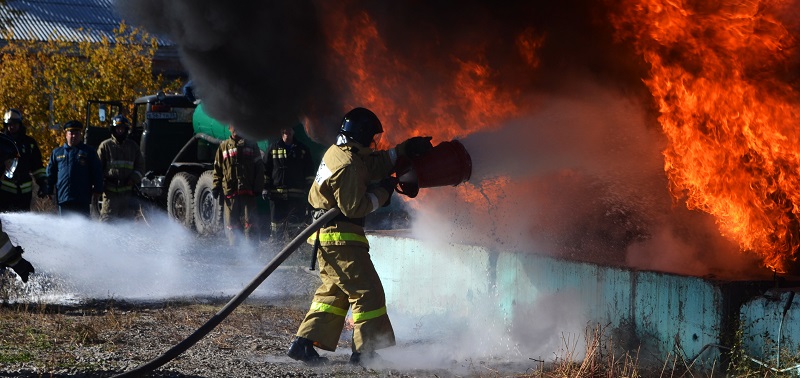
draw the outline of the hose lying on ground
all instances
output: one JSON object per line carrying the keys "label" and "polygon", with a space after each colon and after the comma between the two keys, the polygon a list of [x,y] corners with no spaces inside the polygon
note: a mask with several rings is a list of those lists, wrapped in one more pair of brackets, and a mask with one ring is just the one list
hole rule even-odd
{"label": "hose lying on ground", "polygon": [[113,376],[112,378],[133,377],[139,377],[160,367],[178,356],[204,337],[220,323],[237,307],[282,263],[312,234],[335,217],[341,212],[337,207],[328,211],[301,232],[275,256],[249,284],[203,325],[188,337],[158,357],[130,371]]}

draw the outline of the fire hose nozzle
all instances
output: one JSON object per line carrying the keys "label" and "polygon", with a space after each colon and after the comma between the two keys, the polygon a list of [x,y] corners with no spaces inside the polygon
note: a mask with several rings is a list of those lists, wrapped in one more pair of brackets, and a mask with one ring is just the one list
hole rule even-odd
{"label": "fire hose nozzle", "polygon": [[399,187],[398,192],[412,198],[416,196],[420,188],[444,186],[455,186],[470,179],[472,171],[472,163],[471,158],[465,147],[457,140],[443,142],[435,146],[426,154],[415,158],[398,161],[396,168],[396,172]]}

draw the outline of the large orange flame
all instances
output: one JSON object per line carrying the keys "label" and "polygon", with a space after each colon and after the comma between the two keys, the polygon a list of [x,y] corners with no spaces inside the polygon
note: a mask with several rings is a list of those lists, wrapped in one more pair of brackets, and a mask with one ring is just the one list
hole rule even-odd
{"label": "large orange flame", "polygon": [[[800,157],[797,146],[800,139],[797,89],[788,84],[789,70],[797,56],[790,18],[780,18],[791,7],[773,0],[721,3],[654,0],[626,0],[608,3],[613,10],[608,17],[621,40],[632,41],[639,56],[650,66],[644,81],[659,111],[658,120],[669,142],[664,151],[664,166],[674,198],[685,201],[687,206],[714,215],[721,233],[739,243],[741,249],[761,255],[764,265],[782,272],[793,270],[800,241],[800,232],[796,215],[800,209]],[[367,13],[340,10],[333,6],[325,10],[327,21],[336,23],[327,29],[333,70],[340,73],[345,105],[371,107],[383,119],[386,131],[380,147],[388,147],[412,135],[433,135],[434,142],[463,137],[472,133],[500,127],[504,121],[532,111],[524,105],[522,86],[512,86],[492,59],[490,42],[466,38],[462,41],[449,41],[437,59],[417,59],[391,52],[377,22]],[[521,27],[513,42],[518,62],[532,77],[540,64],[538,52],[547,41],[534,27]],[[504,184],[504,177],[481,188],[466,184],[458,192],[465,202],[478,205],[496,200],[485,187]]]}
{"label": "large orange flame", "polygon": [[[380,147],[388,147],[414,135],[432,135],[435,142],[462,137],[476,131],[498,127],[501,120],[509,118],[521,112],[512,91],[500,89],[494,81],[495,70],[486,62],[484,46],[479,43],[464,49],[465,53],[450,56],[448,62],[428,62],[428,66],[411,58],[413,65],[393,55],[387,48],[374,22],[366,12],[332,15],[343,11],[330,8],[327,19],[335,20],[337,26],[329,28],[330,45],[344,77],[353,78],[344,84],[352,95],[344,102],[352,106],[363,106],[371,109],[379,115],[386,129]],[[532,29],[519,37],[518,47],[530,65],[536,67],[535,51],[541,43]],[[443,64],[447,66],[446,70],[432,64]]]}
{"label": "large orange flame", "polygon": [[650,75],[644,80],[658,106],[660,123],[670,143],[664,151],[665,166],[674,196],[685,200],[689,208],[702,210],[715,216],[722,233],[738,242],[743,250],[753,251],[762,256],[765,265],[783,273],[794,268],[799,241],[797,215],[800,208],[800,158],[798,146],[800,139],[798,104],[800,97],[797,90],[782,80],[791,61],[797,42],[780,16],[783,4],[771,1],[727,2],[716,3],[650,0],[627,0],[622,2],[613,21],[621,37],[632,39],[639,53],[650,65]]}

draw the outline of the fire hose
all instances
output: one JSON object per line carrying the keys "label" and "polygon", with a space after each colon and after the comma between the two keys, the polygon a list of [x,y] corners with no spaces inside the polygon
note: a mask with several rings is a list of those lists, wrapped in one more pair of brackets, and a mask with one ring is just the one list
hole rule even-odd
{"label": "fire hose", "polygon": [[282,249],[242,291],[235,296],[221,309],[204,324],[188,337],[168,350],[160,356],[130,371],[113,376],[112,378],[133,377],[139,377],[160,367],[178,356],[204,337],[227,317],[237,307],[282,263],[310,236],[328,222],[342,212],[337,208],[333,208],[314,221]]}

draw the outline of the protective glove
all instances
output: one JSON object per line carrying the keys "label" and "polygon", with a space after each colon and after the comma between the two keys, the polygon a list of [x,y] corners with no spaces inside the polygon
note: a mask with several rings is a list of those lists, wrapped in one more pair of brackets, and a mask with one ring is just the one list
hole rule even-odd
{"label": "protective glove", "polygon": [[396,146],[396,151],[399,156],[404,156],[413,159],[424,155],[431,151],[433,147],[430,141],[431,141],[432,137],[426,137],[418,136],[407,139]]}
{"label": "protective glove", "polygon": [[4,263],[3,265],[9,267],[21,278],[23,282],[27,283],[29,274],[35,272],[35,270],[31,263],[25,259],[20,256],[24,251],[20,246],[16,246],[12,255],[7,261],[14,262],[9,264]]}
{"label": "protective glove", "polygon": [[387,207],[391,202],[391,198],[394,192],[398,182],[395,177],[390,176],[381,180],[377,185],[382,188],[388,192],[389,196],[386,201],[381,207]]}
{"label": "protective glove", "polygon": [[217,199],[220,197],[221,192],[221,188],[217,187],[215,187],[211,189],[212,198]]}
{"label": "protective glove", "polygon": [[261,194],[263,200],[269,200],[269,190],[265,189],[264,189]]}

